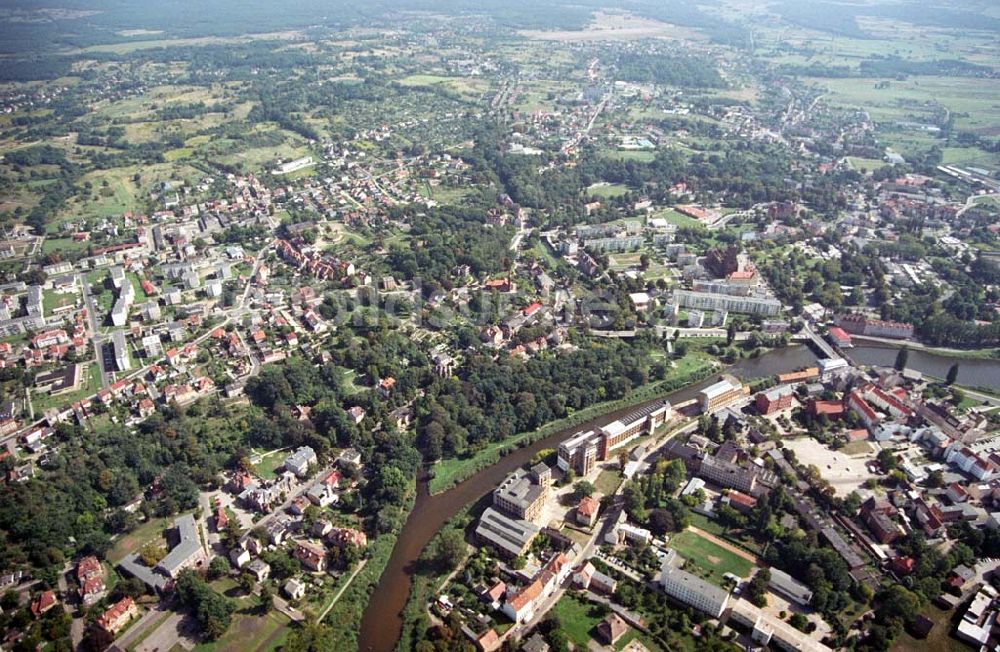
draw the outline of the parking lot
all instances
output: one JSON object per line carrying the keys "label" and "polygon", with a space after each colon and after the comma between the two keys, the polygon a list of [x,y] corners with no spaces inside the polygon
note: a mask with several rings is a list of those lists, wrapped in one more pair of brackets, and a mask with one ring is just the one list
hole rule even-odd
{"label": "parking lot", "polygon": [[849,456],[831,449],[814,439],[806,437],[784,441],[784,446],[794,451],[799,462],[804,465],[815,465],[819,470],[821,475],[834,489],[837,496],[843,497],[858,489],[869,479],[877,476],[867,469],[867,462],[875,459],[875,451],[856,456]]}

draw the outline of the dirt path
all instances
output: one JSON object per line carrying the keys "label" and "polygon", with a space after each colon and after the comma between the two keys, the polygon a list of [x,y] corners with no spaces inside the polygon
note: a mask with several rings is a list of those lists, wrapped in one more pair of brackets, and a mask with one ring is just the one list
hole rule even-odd
{"label": "dirt path", "polygon": [[331,602],[317,619],[317,622],[321,622],[329,612],[337,603],[344,592],[348,589],[358,573],[362,570],[367,563],[368,559],[365,559],[360,562],[347,581],[334,597]]}
{"label": "dirt path", "polygon": [[688,526],[688,530],[704,538],[734,554],[756,565],[760,566],[763,562],[755,556],[744,550],[720,538],[694,526]]}

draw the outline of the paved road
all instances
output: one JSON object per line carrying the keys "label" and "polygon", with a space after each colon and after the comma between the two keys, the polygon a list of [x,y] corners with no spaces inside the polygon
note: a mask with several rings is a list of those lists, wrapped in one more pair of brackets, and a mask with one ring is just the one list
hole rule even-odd
{"label": "paved road", "polygon": [[146,630],[153,626],[161,616],[170,611],[165,604],[161,603],[147,611],[120,637],[115,642],[116,647],[123,650],[127,649],[135,643],[138,639],[142,637]]}
{"label": "paved road", "polygon": [[837,359],[842,357],[824,340],[815,333],[808,322],[804,322],[802,332],[805,335],[814,342],[819,349],[829,358],[833,359]]}
{"label": "paved road", "polygon": [[281,612],[295,622],[301,622],[305,619],[305,615],[293,607],[281,596],[275,593],[272,596],[275,609]]}
{"label": "paved road", "polygon": [[88,321],[88,325],[91,335],[91,341],[94,351],[97,363],[101,371],[101,377],[102,387],[107,387],[110,383],[109,374],[104,365],[104,358],[102,351],[105,340],[100,332],[96,307],[90,287],[84,274],[76,274],[77,281],[81,286],[87,311]]}

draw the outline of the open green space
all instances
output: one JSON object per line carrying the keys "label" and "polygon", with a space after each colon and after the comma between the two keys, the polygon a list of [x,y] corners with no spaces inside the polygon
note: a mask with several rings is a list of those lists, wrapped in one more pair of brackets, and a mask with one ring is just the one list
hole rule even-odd
{"label": "open green space", "polygon": [[596,491],[604,495],[609,495],[614,493],[622,483],[622,478],[619,471],[607,469],[601,471],[594,483]]}
{"label": "open green space", "polygon": [[136,552],[149,541],[162,536],[163,531],[171,526],[172,520],[168,518],[152,518],[143,522],[130,532],[119,536],[106,556],[109,562],[116,564],[129,554]]}
{"label": "open green space", "polygon": [[622,196],[630,191],[629,187],[623,184],[601,183],[589,186],[586,191],[588,195],[604,198],[609,198]]}
{"label": "open green space", "polygon": [[277,474],[277,470],[283,466],[284,461],[288,454],[287,450],[278,450],[262,455],[261,460],[255,467],[255,473],[262,478],[268,480],[273,480]]}
{"label": "open green space", "polygon": [[848,157],[847,159],[852,169],[860,172],[863,170],[869,173],[887,166],[890,165],[886,162],[881,160],[875,159],[856,157]]}
{"label": "open green space", "polygon": [[231,625],[222,637],[215,641],[201,643],[194,647],[195,652],[267,652],[278,649],[283,643],[288,634],[288,627],[291,622],[289,618],[276,610],[263,615],[250,612],[250,608],[236,613],[233,617]]}
{"label": "open green space", "polygon": [[655,151],[651,150],[608,149],[602,152],[602,155],[609,158],[625,161],[634,161],[644,163],[652,162],[656,157]]}
{"label": "open green space", "polygon": [[588,649],[589,642],[596,637],[596,628],[603,618],[601,610],[597,605],[583,600],[571,594],[564,594],[552,609],[552,614],[558,618],[564,632],[577,649]]}
{"label": "open green space", "polygon": [[67,254],[79,254],[87,251],[90,245],[90,241],[77,241],[70,238],[46,238],[43,243],[41,251],[45,256],[52,253]]}
{"label": "open green space", "polygon": [[57,292],[53,290],[46,290],[43,295],[43,306],[46,316],[51,315],[53,311],[66,306],[71,306],[75,304],[79,295],[75,292]]}
{"label": "open green space", "polygon": [[651,216],[651,217],[664,219],[669,223],[677,225],[679,227],[698,227],[703,225],[698,220],[685,215],[673,209],[667,209]]}
{"label": "open green space", "polygon": [[872,447],[867,441],[857,441],[849,443],[838,451],[848,456],[859,455],[863,455],[872,452]]}
{"label": "open green space", "polygon": [[926,639],[917,639],[906,631],[897,639],[892,652],[908,652],[912,650],[925,650],[929,652],[969,652],[975,648],[960,641],[951,635],[953,628],[951,621],[954,612],[941,609],[935,605],[929,604],[921,613],[934,622],[934,626]]}
{"label": "open green space", "polygon": [[672,536],[667,544],[688,561],[685,569],[711,582],[721,585],[725,574],[731,573],[744,578],[749,577],[754,565],[749,561],[691,531],[686,530]]}

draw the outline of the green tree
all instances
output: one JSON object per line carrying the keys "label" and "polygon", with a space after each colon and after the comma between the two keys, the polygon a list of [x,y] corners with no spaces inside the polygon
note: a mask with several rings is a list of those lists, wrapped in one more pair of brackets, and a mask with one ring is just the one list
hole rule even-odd
{"label": "green tree", "polygon": [[265,613],[272,611],[274,607],[274,597],[270,585],[265,582],[261,585],[259,594],[260,606],[261,610]]}
{"label": "green tree", "polygon": [[211,561],[208,568],[207,575],[210,580],[216,579],[228,573],[230,566],[229,562],[222,556],[216,556]]}
{"label": "green tree", "polygon": [[239,578],[239,584],[244,593],[251,594],[256,585],[256,579],[251,573],[242,573]]}
{"label": "green tree", "polygon": [[462,530],[448,528],[438,538],[435,555],[437,562],[444,568],[450,571],[459,567],[467,552],[468,548],[465,542]]}
{"label": "green tree", "polygon": [[767,605],[767,595],[768,585],[771,578],[770,569],[763,568],[758,571],[747,585],[745,596],[748,600],[758,607],[762,608]]}
{"label": "green tree", "polygon": [[901,371],[905,369],[908,361],[909,350],[907,346],[903,346],[898,352],[895,360],[894,367],[896,370]]}
{"label": "green tree", "polygon": [[580,480],[573,485],[574,490],[573,494],[575,499],[579,500],[585,497],[593,496],[597,488],[590,482],[586,480]]}

